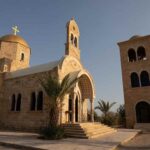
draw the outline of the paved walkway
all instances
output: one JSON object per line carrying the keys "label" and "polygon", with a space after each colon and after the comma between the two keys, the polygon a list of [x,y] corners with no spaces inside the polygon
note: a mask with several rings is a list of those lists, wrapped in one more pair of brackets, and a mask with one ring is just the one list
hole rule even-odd
{"label": "paved walkway", "polygon": [[116,133],[108,134],[98,138],[94,139],[74,139],[68,138],[61,140],[51,140],[53,141],[47,140],[43,140],[37,139],[38,135],[36,134],[27,133],[11,132],[0,132],[0,144],[3,144],[19,148],[19,149],[24,148],[30,150],[34,149],[45,150],[55,150],[53,149],[62,150],[112,150],[116,148],[120,143],[123,143],[133,138],[139,131],[140,130],[133,130],[121,129],[123,130],[118,130]]}
{"label": "paved walkway", "polygon": [[144,132],[146,133],[140,134],[137,136],[132,140],[126,143],[121,145],[122,146],[119,146],[118,150],[150,150],[150,132],[148,133]]}

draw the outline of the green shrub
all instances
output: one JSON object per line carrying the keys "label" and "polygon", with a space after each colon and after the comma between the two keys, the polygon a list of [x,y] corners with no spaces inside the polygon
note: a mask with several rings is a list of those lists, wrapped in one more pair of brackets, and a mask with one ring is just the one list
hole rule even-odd
{"label": "green shrub", "polygon": [[124,105],[120,105],[118,109],[117,108],[118,118],[118,125],[121,125],[122,127],[126,127],[126,122],[125,109]]}
{"label": "green shrub", "polygon": [[116,121],[117,117],[115,113],[111,112],[106,115],[102,115],[100,118],[100,122],[106,125],[111,126],[116,125]]}
{"label": "green shrub", "polygon": [[40,134],[41,135],[40,138],[43,139],[47,139],[51,140],[62,139],[64,136],[64,129],[62,127],[58,126],[56,127],[45,127],[41,129]]}

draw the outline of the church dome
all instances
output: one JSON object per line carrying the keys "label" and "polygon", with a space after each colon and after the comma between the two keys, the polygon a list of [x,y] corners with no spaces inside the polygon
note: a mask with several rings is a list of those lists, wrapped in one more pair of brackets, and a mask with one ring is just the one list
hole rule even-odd
{"label": "church dome", "polygon": [[17,35],[16,35],[11,34],[7,35],[0,37],[0,42],[5,41],[6,42],[10,42],[19,43],[27,47],[29,47],[29,45],[27,43],[21,36]]}

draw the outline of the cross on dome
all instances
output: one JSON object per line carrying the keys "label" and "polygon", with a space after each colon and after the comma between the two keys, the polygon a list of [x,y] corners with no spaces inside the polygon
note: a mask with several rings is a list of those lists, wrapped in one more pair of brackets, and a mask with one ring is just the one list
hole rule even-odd
{"label": "cross on dome", "polygon": [[13,26],[15,27],[12,27],[13,33],[15,35],[18,33],[16,32],[20,32],[17,26]]}

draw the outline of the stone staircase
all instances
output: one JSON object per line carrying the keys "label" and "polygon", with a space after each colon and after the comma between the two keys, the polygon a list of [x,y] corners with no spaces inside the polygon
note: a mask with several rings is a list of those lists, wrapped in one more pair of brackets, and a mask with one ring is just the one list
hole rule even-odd
{"label": "stone staircase", "polygon": [[150,132],[150,123],[136,123],[134,126],[135,129],[141,129],[139,130],[146,132],[144,131],[149,132]]}
{"label": "stone staircase", "polygon": [[67,137],[76,138],[84,138],[82,139],[94,138],[110,133],[116,132],[116,130],[112,128],[107,126],[100,123],[79,123],[75,124],[63,124],[62,126],[64,127],[65,133]]}

